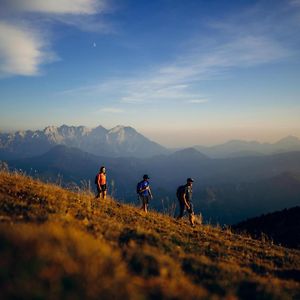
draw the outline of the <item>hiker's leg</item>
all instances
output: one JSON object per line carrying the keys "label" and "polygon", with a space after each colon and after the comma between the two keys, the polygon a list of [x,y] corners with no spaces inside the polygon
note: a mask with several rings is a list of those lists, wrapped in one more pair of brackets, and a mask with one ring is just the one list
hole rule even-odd
{"label": "hiker's leg", "polygon": [[98,185],[97,187],[97,191],[96,198],[100,198],[101,193],[101,189],[99,189]]}
{"label": "hiker's leg", "polygon": [[147,213],[148,209],[148,204],[147,197],[143,197],[143,208],[146,213]]}
{"label": "hiker's leg", "polygon": [[140,201],[141,207],[139,208],[143,209],[143,200],[141,195],[138,195],[138,200]]}
{"label": "hiker's leg", "polygon": [[146,206],[145,197],[144,196],[140,196],[141,204],[141,209],[144,211],[146,211]]}
{"label": "hiker's leg", "polygon": [[148,212],[149,206],[149,204],[150,196],[146,196],[145,198],[146,206],[146,212]]}
{"label": "hiker's leg", "polygon": [[142,208],[143,211],[146,212],[147,212],[147,210],[146,203],[143,203]]}
{"label": "hiker's leg", "polygon": [[101,194],[103,200],[104,199],[105,201],[106,197],[107,190],[106,183],[105,185],[101,185],[101,192],[102,190]]}
{"label": "hiker's leg", "polygon": [[195,226],[195,219],[193,205],[190,201],[189,204],[190,208],[188,210],[189,216],[189,220],[192,226]]}
{"label": "hiker's leg", "polygon": [[179,208],[180,210],[178,218],[179,219],[183,217],[185,206],[183,200],[180,200],[179,198]]}

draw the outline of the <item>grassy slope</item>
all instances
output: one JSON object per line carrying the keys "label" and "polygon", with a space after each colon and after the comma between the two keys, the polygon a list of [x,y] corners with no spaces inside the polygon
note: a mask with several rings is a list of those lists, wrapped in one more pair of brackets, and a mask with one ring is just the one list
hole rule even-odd
{"label": "grassy slope", "polygon": [[53,185],[42,183],[20,175],[1,172],[0,177],[0,299],[21,297],[25,299],[53,299],[57,298],[76,299],[99,299],[148,299],[300,299],[300,251],[283,248],[267,242],[254,240],[246,236],[233,234],[230,230],[222,230],[206,225],[199,225],[195,228],[190,227],[187,220],[177,221],[164,215],[152,212],[145,216],[138,208],[118,203],[110,199],[100,203],[94,200],[93,196],[87,193],[74,193]]}

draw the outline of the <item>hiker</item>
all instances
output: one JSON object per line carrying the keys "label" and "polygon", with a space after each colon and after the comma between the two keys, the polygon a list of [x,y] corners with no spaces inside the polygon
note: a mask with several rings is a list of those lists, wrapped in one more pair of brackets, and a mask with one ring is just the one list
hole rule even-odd
{"label": "hiker", "polygon": [[142,205],[141,209],[143,209],[147,214],[148,210],[149,200],[153,198],[152,193],[150,187],[149,181],[148,180],[150,179],[148,175],[146,173],[143,177],[143,180],[137,184],[137,191],[139,198],[142,203]]}
{"label": "hiker", "polygon": [[180,212],[179,217],[178,215],[177,219],[181,219],[183,216],[185,207],[189,215],[189,219],[192,227],[196,226],[195,225],[195,220],[193,207],[192,200],[192,186],[194,181],[192,178],[188,178],[186,184],[178,187],[177,192],[176,194],[179,202]]}
{"label": "hiker", "polygon": [[101,195],[102,197],[102,199],[106,199],[107,188],[106,179],[106,169],[103,165],[100,169],[98,174],[96,175],[95,182],[97,186],[97,193],[96,198],[100,198]]}

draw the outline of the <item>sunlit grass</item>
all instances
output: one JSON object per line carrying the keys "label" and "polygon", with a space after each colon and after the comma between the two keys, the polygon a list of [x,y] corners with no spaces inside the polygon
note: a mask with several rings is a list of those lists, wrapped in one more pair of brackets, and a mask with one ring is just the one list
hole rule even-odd
{"label": "sunlit grass", "polygon": [[52,184],[46,184],[17,173],[0,172],[0,179],[0,277],[1,281],[0,292],[5,298],[50,299],[60,298],[77,299],[205,299],[209,298],[218,299],[288,299],[300,297],[300,251],[274,246],[269,240],[261,241],[253,240],[249,236],[237,235],[231,232],[230,228],[223,229],[199,223],[196,228],[191,228],[187,219],[179,221],[166,215],[154,212],[144,213],[138,208],[131,205],[123,205],[108,197],[105,201],[97,199],[88,191],[79,190],[72,192]]}

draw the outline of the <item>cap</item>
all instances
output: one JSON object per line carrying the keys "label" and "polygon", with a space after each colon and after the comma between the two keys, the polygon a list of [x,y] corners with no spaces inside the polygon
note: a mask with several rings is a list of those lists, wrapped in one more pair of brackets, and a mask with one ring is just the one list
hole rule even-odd
{"label": "cap", "polygon": [[187,178],[187,182],[193,182],[195,181],[191,178]]}
{"label": "cap", "polygon": [[150,179],[150,178],[146,173],[143,177],[143,179]]}

